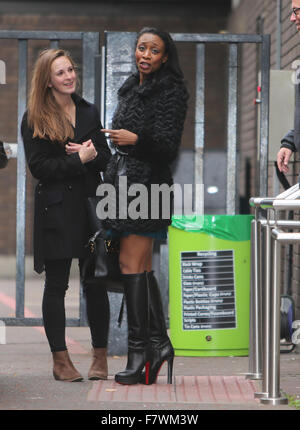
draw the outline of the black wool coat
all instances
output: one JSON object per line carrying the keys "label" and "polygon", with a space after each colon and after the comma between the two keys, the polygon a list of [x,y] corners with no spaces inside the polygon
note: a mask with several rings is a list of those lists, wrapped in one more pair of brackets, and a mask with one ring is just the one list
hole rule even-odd
{"label": "black wool coat", "polygon": [[[132,219],[128,210],[128,216],[124,220],[124,208],[119,208],[118,204],[119,200],[119,179],[117,175],[119,154],[114,154],[108,164],[105,174],[105,181],[114,185],[116,190],[116,219],[109,219],[105,220],[106,227],[120,232],[125,231],[133,233],[158,231],[170,224],[172,215],[171,207],[162,215],[160,200],[160,208],[154,211],[158,218],[151,217],[153,206],[151,199],[151,184],[165,184],[171,186],[173,182],[171,166],[178,154],[186,115],[188,94],[184,83],[170,74],[158,78],[154,76],[146,80],[143,84],[139,86],[139,74],[132,74],[124,83],[118,92],[118,105],[112,123],[112,129],[126,129],[138,135],[138,139],[135,145],[122,146],[118,148],[127,154],[125,158],[126,167],[122,174],[127,176],[127,191],[132,184],[142,184],[147,188],[148,202],[147,201],[148,213],[146,218]],[[127,210],[138,195],[133,197],[127,196]],[[123,210],[120,217],[119,209]],[[169,212],[170,216],[165,216]]]}
{"label": "black wool coat", "polygon": [[[43,272],[45,259],[80,258],[84,257],[90,232],[88,223],[85,200],[87,196],[92,196],[96,194],[96,189],[101,181],[100,172],[104,170],[111,155],[105,137],[100,130],[102,127],[96,106],[86,101],[75,93],[72,97],[76,105],[76,115],[75,136],[62,144],[45,139],[33,137],[33,130],[28,127],[26,111],[23,117],[21,129],[27,163],[31,174],[38,180],[35,190],[34,235],[34,270],[39,273]],[[69,141],[82,143],[90,138],[93,142],[98,153],[97,158],[83,165],[77,152],[68,156],[65,151],[65,146]]]}

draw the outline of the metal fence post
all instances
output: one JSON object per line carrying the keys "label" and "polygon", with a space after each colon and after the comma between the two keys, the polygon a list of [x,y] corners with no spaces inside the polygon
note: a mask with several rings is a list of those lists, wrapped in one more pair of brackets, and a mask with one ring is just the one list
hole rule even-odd
{"label": "metal fence post", "polygon": [[249,371],[246,376],[247,379],[261,379],[261,311],[261,282],[260,275],[261,271],[260,267],[261,247],[261,226],[258,218],[259,214],[257,206],[255,209],[255,218],[251,224],[251,273],[250,306],[250,331],[249,354]]}
{"label": "metal fence post", "polygon": [[[300,233],[282,232],[278,227],[296,228],[300,229],[300,222],[289,220],[278,220],[278,214],[280,210],[293,210],[300,209],[300,194],[299,183],[275,198],[254,198],[250,199],[250,205],[254,206],[257,220],[257,212],[259,207],[267,210],[267,220],[261,220],[256,224],[261,224],[264,233],[264,241],[261,237],[262,244],[261,253],[258,259],[254,256],[252,263],[252,270],[254,274],[254,280],[259,279],[261,282],[263,294],[261,298],[262,306],[262,333],[265,341],[262,344],[263,356],[262,391],[255,393],[255,397],[260,398],[261,403],[275,405],[288,403],[288,399],[280,394],[280,301],[281,261],[281,249],[282,243],[300,243]],[[254,356],[250,356],[250,365],[260,360],[257,356],[256,339],[252,335],[251,339]],[[251,318],[256,318],[260,310],[260,304],[252,299],[252,306],[259,306],[256,310],[251,309]],[[258,278],[259,269],[262,265],[262,259],[265,255],[264,268],[264,273]],[[258,248],[257,236],[254,234],[252,238],[254,242],[253,247]],[[270,220],[270,209],[275,211],[274,220]],[[254,322],[252,325],[255,335],[258,332]],[[254,285],[254,293],[256,292]]]}
{"label": "metal fence post", "polygon": [[271,231],[272,231],[269,218],[269,210],[268,213],[268,219],[266,223],[262,224],[262,240],[263,244],[262,249],[263,249],[262,256],[262,267],[263,271],[262,278],[262,388],[261,392],[256,392],[254,397],[260,398],[268,395],[269,377],[269,338],[270,324],[269,320],[270,316],[270,291],[271,287],[272,265],[273,258],[272,260]]}
{"label": "metal fence post", "polygon": [[25,280],[25,236],[26,214],[26,166],[25,153],[21,135],[20,126],[23,114],[26,108],[27,88],[27,54],[28,44],[27,40],[20,39],[18,43],[19,53],[18,82],[19,82],[18,99],[18,146],[17,169],[17,191],[16,214],[16,318],[24,318],[24,306],[25,294],[24,290]]}
{"label": "metal fence post", "polygon": [[277,239],[276,235],[277,231],[274,228],[271,235],[271,244],[272,248],[271,259],[272,262],[271,267],[273,289],[271,289],[270,302],[270,330],[269,345],[270,349],[268,357],[268,370],[269,374],[268,381],[267,393],[267,397],[261,397],[259,401],[263,404],[270,404],[275,405],[288,403],[288,399],[280,394],[280,313],[280,288],[281,266],[281,244]]}

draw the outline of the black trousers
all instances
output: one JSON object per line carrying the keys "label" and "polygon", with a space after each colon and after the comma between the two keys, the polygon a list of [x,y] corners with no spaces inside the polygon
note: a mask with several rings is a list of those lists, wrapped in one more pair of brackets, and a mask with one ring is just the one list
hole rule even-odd
{"label": "black trousers", "polygon": [[[52,352],[67,350],[65,339],[66,318],[65,309],[65,296],[68,286],[72,259],[58,259],[56,260],[45,260],[45,271],[46,275],[42,306],[43,321],[46,335]],[[83,292],[86,302],[87,317],[91,333],[91,343],[94,348],[103,348],[107,347],[109,324],[109,302],[106,288],[101,286],[95,278],[91,278],[84,281],[83,288]],[[79,258],[79,269],[81,274],[81,268],[82,262]]]}

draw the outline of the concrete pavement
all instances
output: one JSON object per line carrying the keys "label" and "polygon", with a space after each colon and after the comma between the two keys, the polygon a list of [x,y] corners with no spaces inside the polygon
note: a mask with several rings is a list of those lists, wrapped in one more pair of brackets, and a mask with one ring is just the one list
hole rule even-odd
{"label": "concrete pavement", "polygon": [[[263,406],[253,393],[260,390],[260,382],[245,379],[245,374],[248,370],[248,357],[176,357],[174,365],[175,378],[172,385],[166,384],[166,364],[162,369],[157,383],[150,386],[139,385],[131,386],[122,386],[114,382],[114,374],[126,366],[126,356],[109,356],[109,379],[105,381],[88,381],[87,374],[91,360],[88,328],[68,328],[69,350],[75,365],[85,378],[81,383],[66,383],[55,381],[52,375],[52,360],[44,334],[35,328],[7,327],[7,343],[0,346],[0,410],[148,410],[281,410],[292,410],[295,406]],[[300,397],[300,354],[291,353],[281,356],[281,389],[296,399]]]}
{"label": "concrete pavement", "polygon": [[[90,347],[90,336],[88,327],[67,327],[67,341],[70,353],[75,365],[85,378],[81,383],[66,383],[55,381],[52,375],[52,358],[42,327],[5,327],[5,343],[0,345],[0,411],[99,411],[98,418],[107,416],[114,411],[116,415],[122,411],[137,411],[148,414],[166,411],[260,411],[296,411],[300,401],[300,354],[294,352],[287,354],[281,354],[281,387],[291,400],[289,405],[272,406],[262,404],[253,394],[261,389],[261,381],[254,381],[246,379],[245,375],[248,371],[248,357],[174,357],[174,383],[170,385],[166,384],[166,363],[162,368],[157,383],[150,386],[139,385],[131,386],[122,386],[114,382],[114,374],[126,366],[126,356],[109,356],[109,377],[107,381],[88,381],[87,375],[91,360]],[[0,317],[13,316],[14,294],[11,280],[0,280]],[[31,287],[27,289],[26,311],[40,317],[41,288],[38,288],[39,281],[30,282]],[[68,316],[75,316],[77,303],[75,289],[68,294],[67,309]]]}

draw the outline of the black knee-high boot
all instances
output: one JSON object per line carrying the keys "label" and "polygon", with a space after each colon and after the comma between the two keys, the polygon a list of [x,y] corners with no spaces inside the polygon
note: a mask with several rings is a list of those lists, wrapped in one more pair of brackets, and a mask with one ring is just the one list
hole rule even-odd
{"label": "black knee-high boot", "polygon": [[126,274],[122,275],[127,310],[128,332],[128,359],[126,369],[122,372],[115,375],[116,382],[129,385],[139,383],[142,372],[145,366],[145,375],[144,382],[146,385],[148,381],[149,363],[148,323],[148,298],[147,277],[146,272],[135,274]]}
{"label": "black knee-high boot", "polygon": [[[167,333],[166,325],[160,291],[158,284],[153,271],[147,273],[148,286],[149,294],[148,292],[149,302],[149,335],[151,355],[148,383],[149,384],[155,383],[162,364],[166,361],[168,362],[168,378],[167,382],[171,385],[172,381],[174,350]],[[141,382],[145,384],[145,373],[142,373]]]}

